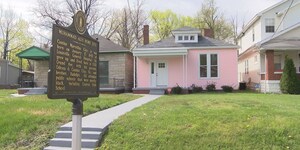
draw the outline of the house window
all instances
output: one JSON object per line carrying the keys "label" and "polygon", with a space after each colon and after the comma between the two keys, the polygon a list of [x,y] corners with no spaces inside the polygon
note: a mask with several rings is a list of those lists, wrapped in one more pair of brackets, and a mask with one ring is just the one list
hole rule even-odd
{"label": "house window", "polygon": [[108,84],[109,82],[109,62],[107,61],[99,61],[99,74],[100,74],[99,76],[100,84]]}
{"label": "house window", "polygon": [[189,36],[184,36],[184,39],[185,41],[189,40]]}
{"label": "house window", "polygon": [[152,62],[151,65],[151,74],[154,74],[154,62]]}
{"label": "house window", "polygon": [[207,55],[205,54],[201,54],[200,57],[200,77],[207,77]]}
{"label": "house window", "polygon": [[178,36],[178,40],[181,41],[183,40],[183,37],[182,36]]}
{"label": "house window", "polygon": [[165,68],[165,63],[158,63],[158,68]]}
{"label": "house window", "polygon": [[200,54],[200,78],[213,77],[218,77],[218,55],[216,54]]}
{"label": "house window", "polygon": [[193,40],[191,41],[195,40],[195,37],[194,36],[190,36],[190,40]]}
{"label": "house window", "polygon": [[275,69],[274,67],[275,71],[281,71],[281,55],[274,55],[274,65]]}
{"label": "house window", "polygon": [[249,67],[248,60],[246,60],[245,63],[245,74],[249,74]]}
{"label": "house window", "polygon": [[273,18],[266,18],[265,20],[265,24],[266,26],[265,27],[266,33],[274,33],[275,31],[275,19]]}
{"label": "house window", "polygon": [[255,63],[257,63],[258,59],[258,57],[259,56],[255,55],[254,60]]}
{"label": "house window", "polygon": [[255,32],[253,28],[252,30],[252,40],[254,43],[255,39]]}

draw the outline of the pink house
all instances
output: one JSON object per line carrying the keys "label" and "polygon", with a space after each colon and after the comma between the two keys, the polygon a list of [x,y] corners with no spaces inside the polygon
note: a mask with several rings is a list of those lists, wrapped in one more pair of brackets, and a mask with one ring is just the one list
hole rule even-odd
{"label": "pink house", "polygon": [[133,50],[133,54],[135,61],[135,79],[133,91],[135,93],[156,93],[160,91],[163,93],[170,88],[178,85],[184,88],[185,90],[193,84],[205,88],[207,84],[212,82],[216,83],[216,88],[220,90],[222,85],[228,85],[238,88],[238,75],[237,46],[207,37],[202,35],[200,30],[189,27],[180,28],[172,31],[173,36],[150,44],[147,44],[149,40],[149,26],[144,26],[144,41],[145,45]]}

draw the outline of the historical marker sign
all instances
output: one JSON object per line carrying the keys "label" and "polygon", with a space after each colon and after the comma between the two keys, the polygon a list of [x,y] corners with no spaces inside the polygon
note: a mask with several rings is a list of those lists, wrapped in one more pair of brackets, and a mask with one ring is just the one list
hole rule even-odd
{"label": "historical marker sign", "polygon": [[53,25],[52,43],[52,47],[50,57],[50,70],[48,78],[48,97],[53,99],[58,98],[64,98],[71,99],[93,97],[97,97],[99,88],[98,81],[98,62],[99,52],[98,54],[99,45],[98,41],[90,37],[86,30],[86,22],[84,13],[80,10],[74,17],[73,22],[71,26],[66,28],[58,25]]}

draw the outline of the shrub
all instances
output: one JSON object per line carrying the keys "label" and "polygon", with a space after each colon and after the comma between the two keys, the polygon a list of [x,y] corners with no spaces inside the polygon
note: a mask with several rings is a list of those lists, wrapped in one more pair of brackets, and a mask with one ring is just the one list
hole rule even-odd
{"label": "shrub", "polygon": [[206,87],[206,90],[209,91],[209,92],[214,91],[216,90],[216,86],[215,82],[210,82],[212,83],[208,83]]}
{"label": "shrub", "polygon": [[295,94],[299,94],[300,92],[299,85],[299,81],[297,77],[296,71],[293,60],[289,58],[286,55],[285,60],[285,62],[282,76],[280,82],[280,89],[282,93]]}
{"label": "shrub", "polygon": [[172,94],[181,94],[182,88],[183,87],[180,87],[177,83],[177,86],[173,87],[172,86],[171,93]]}
{"label": "shrub", "polygon": [[224,92],[232,92],[233,90],[233,88],[234,87],[225,85],[220,87],[222,88]]}
{"label": "shrub", "polygon": [[195,85],[196,84],[192,84],[191,86],[192,90],[192,93],[199,93],[203,91],[203,89],[200,85],[200,87]]}

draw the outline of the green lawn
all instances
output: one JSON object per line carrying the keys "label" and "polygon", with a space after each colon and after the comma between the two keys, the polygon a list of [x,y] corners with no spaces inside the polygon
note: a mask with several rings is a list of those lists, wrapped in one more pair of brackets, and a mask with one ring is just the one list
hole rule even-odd
{"label": "green lawn", "polygon": [[98,149],[110,149],[114,150],[119,149],[171,149],[203,150],[210,149],[226,149],[230,150],[237,149],[247,149],[251,150],[256,149],[268,149],[272,150],[293,149],[300,149],[300,96],[290,95],[281,95],[246,93],[232,93],[228,94],[222,93],[204,93],[198,94],[172,96],[164,96],[156,100],[134,110],[118,119],[111,125],[108,132],[105,137],[101,147]]}
{"label": "green lawn", "polygon": [[[40,149],[46,145],[49,139],[53,137],[55,132],[57,131],[58,127],[71,120],[71,112],[72,104],[63,99],[59,100],[50,100],[44,95],[34,96],[30,96],[19,98],[14,98],[9,95],[16,92],[16,90],[0,90],[0,149]],[[104,109],[105,109],[137,98],[141,96],[122,94],[120,95],[102,95],[98,98],[90,98],[84,102],[84,113],[85,115]]]}

